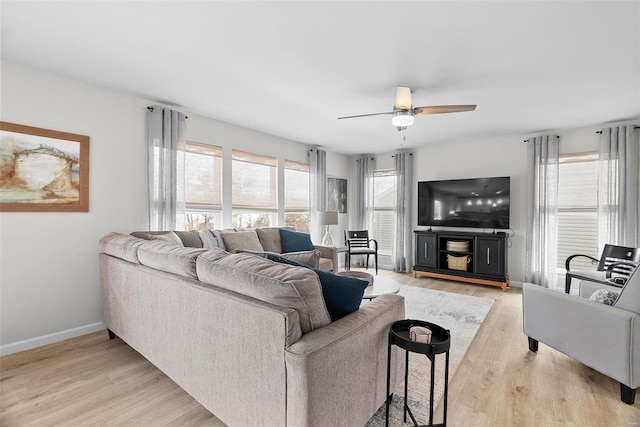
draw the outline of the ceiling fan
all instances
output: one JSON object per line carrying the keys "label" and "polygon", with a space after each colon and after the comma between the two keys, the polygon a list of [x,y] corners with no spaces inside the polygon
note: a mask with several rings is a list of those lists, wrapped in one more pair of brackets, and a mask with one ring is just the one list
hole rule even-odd
{"label": "ceiling fan", "polygon": [[474,111],[477,105],[449,105],[431,106],[413,107],[411,99],[411,90],[409,87],[399,86],[396,89],[395,102],[393,111],[340,117],[337,119],[345,119],[365,117],[379,115],[392,115],[392,124],[396,127],[398,131],[403,131],[409,126],[413,124],[416,115],[423,115]]}

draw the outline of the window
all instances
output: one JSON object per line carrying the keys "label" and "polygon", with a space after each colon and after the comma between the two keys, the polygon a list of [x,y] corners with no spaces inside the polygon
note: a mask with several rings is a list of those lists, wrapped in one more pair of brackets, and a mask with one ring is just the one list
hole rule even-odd
{"label": "window", "polygon": [[302,163],[293,161],[285,160],[284,181],[284,198],[285,220],[285,226],[294,227],[297,231],[309,232],[309,223],[310,219],[309,210],[309,195],[310,191],[309,184],[309,165]]}
{"label": "window", "polygon": [[374,172],[373,223],[372,237],[378,241],[378,250],[379,262],[381,266],[391,266],[393,262],[394,238],[394,213],[393,208],[396,183],[396,177],[393,170],[379,170]]}
{"label": "window", "polygon": [[222,228],[222,148],[210,145],[187,141],[185,157],[185,208],[186,212],[185,225],[186,230],[196,230]]}
{"label": "window", "polygon": [[232,228],[251,228],[275,225],[278,208],[277,203],[277,159],[273,157],[260,155],[237,150],[232,150]]}
{"label": "window", "polygon": [[[592,152],[561,155],[559,161],[558,196],[558,257],[557,261],[558,269],[564,272],[566,258],[574,254],[583,254],[598,257],[598,246],[597,180],[598,174],[598,152]],[[573,269],[596,269],[587,258],[575,258],[571,264]]]}

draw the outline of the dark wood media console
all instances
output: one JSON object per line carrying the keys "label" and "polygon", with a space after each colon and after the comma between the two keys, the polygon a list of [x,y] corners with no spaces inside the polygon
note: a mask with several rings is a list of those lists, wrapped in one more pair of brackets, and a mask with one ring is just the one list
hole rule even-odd
{"label": "dark wood media console", "polygon": [[416,247],[413,273],[414,277],[425,276],[500,287],[505,292],[509,285],[507,266],[507,235],[503,233],[487,233],[436,231],[421,231],[414,231]]}

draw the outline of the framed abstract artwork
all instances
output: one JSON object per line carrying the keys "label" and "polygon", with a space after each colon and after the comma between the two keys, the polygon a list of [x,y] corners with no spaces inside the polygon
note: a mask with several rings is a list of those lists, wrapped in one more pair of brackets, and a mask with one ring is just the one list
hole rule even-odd
{"label": "framed abstract artwork", "polygon": [[327,178],[327,192],[326,211],[336,211],[339,213],[347,213],[347,180],[339,178]]}
{"label": "framed abstract artwork", "polygon": [[89,136],[80,135],[4,122],[0,122],[0,212],[89,212]]}

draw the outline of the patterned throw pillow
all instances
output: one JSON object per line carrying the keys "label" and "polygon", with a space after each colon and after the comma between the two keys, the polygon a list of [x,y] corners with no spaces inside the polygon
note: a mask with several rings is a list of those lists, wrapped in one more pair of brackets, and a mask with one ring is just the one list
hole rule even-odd
{"label": "patterned throw pillow", "polygon": [[222,239],[220,230],[200,230],[200,236],[203,243],[203,247],[208,249],[217,248],[221,249],[226,251],[227,249]]}
{"label": "patterned throw pillow", "polygon": [[590,296],[589,300],[608,305],[613,305],[619,296],[619,293],[617,292],[604,289],[599,289]]}

